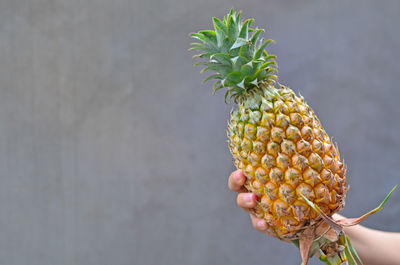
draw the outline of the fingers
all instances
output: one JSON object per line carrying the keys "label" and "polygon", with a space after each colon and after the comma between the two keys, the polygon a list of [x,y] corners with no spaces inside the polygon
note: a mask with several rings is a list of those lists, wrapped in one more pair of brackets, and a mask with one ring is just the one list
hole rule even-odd
{"label": "fingers", "polygon": [[[257,196],[253,193],[249,193],[245,191],[247,191],[243,186],[246,180],[246,177],[241,170],[235,170],[230,176],[228,182],[228,186],[232,191],[236,192],[240,192],[237,197],[237,204],[244,210],[249,212],[249,211],[257,205]],[[268,226],[267,222],[263,219],[258,218],[251,214],[250,215],[253,227],[260,232],[267,233],[265,234],[272,235],[268,231]]]}
{"label": "fingers", "polygon": [[267,228],[268,230],[268,225],[264,219],[261,219],[256,217],[252,214],[250,214],[252,224],[255,229],[260,232],[267,233],[268,235]]}
{"label": "fingers", "polygon": [[243,186],[246,180],[245,176],[241,170],[235,170],[230,176],[228,181],[228,185],[231,190],[236,192],[240,192],[237,197],[237,203],[243,210],[247,211],[251,208],[255,207],[257,203],[257,198],[255,194],[251,193],[246,193],[247,189]]}
{"label": "fingers", "polygon": [[257,204],[257,198],[255,194],[253,193],[239,193],[237,197],[237,204],[241,207],[248,210],[249,209],[255,207]]}
{"label": "fingers", "polygon": [[242,171],[240,170],[235,170],[230,176],[228,182],[228,186],[231,190],[235,192],[239,192],[242,191],[244,183],[245,183],[246,179],[246,178]]}

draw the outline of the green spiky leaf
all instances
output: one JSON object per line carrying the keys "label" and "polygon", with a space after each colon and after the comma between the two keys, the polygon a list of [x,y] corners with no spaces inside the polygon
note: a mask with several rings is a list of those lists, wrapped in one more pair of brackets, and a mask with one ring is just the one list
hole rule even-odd
{"label": "green spiky leaf", "polygon": [[343,226],[353,226],[360,223],[361,222],[366,218],[371,215],[375,213],[380,211],[383,207],[393,192],[397,187],[397,185],[392,188],[392,189],[387,195],[380,205],[374,209],[358,218],[348,218],[342,219],[337,221],[337,223]]}
{"label": "green spiky leaf", "polygon": [[262,53],[267,45],[272,42],[274,41],[270,39],[265,41],[257,48],[256,54],[255,52],[254,58],[256,59],[261,58],[259,57],[263,54]]}
{"label": "green spiky leaf", "polygon": [[257,40],[259,35],[261,35],[259,34],[265,30],[262,29],[258,29],[253,35],[251,39],[251,41],[254,45],[255,44]]}
{"label": "green spiky leaf", "polygon": [[356,251],[352,245],[350,241],[350,240],[347,235],[343,234],[343,237],[344,235],[346,245],[351,255],[358,264],[363,265],[363,263],[358,255]]}
{"label": "green spiky leaf", "polygon": [[228,33],[228,29],[226,24],[226,20],[225,22],[221,22],[219,19],[214,17],[213,20],[214,24],[214,28],[216,29],[218,28],[224,32],[224,33]]}
{"label": "green spiky leaf", "polygon": [[249,33],[248,35],[249,31],[249,27],[250,25],[253,21],[253,19],[247,19],[244,23],[241,29],[240,30],[239,37],[244,38],[246,40],[248,39]]}
{"label": "green spiky leaf", "polygon": [[240,38],[240,37],[236,39],[235,43],[231,46],[230,50],[242,47],[243,45],[247,44],[247,40],[243,38]]}
{"label": "green spiky leaf", "polygon": [[205,79],[205,81],[212,79],[218,79],[214,87],[214,92],[223,88],[227,89],[225,98],[234,98],[236,103],[239,98],[246,97],[249,91],[255,89],[259,89],[261,83],[268,83],[276,79],[276,65],[275,56],[268,54],[264,49],[272,40],[263,41],[260,37],[263,29],[255,29],[249,28],[254,19],[248,19],[243,22],[240,20],[241,12],[237,12],[232,9],[223,19],[213,18],[213,22],[214,30],[202,30],[196,33],[192,33],[191,36],[196,42],[192,43],[190,50],[195,50],[200,52],[193,58],[199,58],[203,61],[196,65],[202,65],[207,66],[200,72],[213,71],[216,73]]}
{"label": "green spiky leaf", "polygon": [[206,83],[204,82],[214,79],[222,79],[221,75],[219,74],[215,74],[211,75],[202,81],[202,83]]}

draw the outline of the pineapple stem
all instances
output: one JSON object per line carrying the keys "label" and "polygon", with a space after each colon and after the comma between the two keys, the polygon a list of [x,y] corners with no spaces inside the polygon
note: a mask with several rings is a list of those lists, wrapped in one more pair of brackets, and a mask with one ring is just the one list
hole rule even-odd
{"label": "pineapple stem", "polygon": [[[332,242],[322,237],[317,240],[313,242],[309,255],[310,258],[315,255],[318,256],[321,261],[328,265],[364,265],[352,245],[349,239],[345,233],[342,233],[336,242]],[[299,248],[299,242],[300,241],[296,240],[292,242]],[[303,261],[300,265],[305,265]]]}

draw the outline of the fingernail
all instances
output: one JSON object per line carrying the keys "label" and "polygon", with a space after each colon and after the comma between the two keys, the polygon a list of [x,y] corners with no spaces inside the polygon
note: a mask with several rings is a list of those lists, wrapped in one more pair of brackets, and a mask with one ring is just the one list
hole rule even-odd
{"label": "fingernail", "polygon": [[234,178],[236,181],[240,181],[241,179],[241,177],[239,173],[235,173],[237,174],[234,174]]}
{"label": "fingernail", "polygon": [[264,230],[266,227],[265,221],[263,220],[259,220],[261,221],[258,221],[257,225],[259,228]]}
{"label": "fingernail", "polygon": [[248,202],[253,202],[253,194],[246,194],[245,197],[245,201]]}

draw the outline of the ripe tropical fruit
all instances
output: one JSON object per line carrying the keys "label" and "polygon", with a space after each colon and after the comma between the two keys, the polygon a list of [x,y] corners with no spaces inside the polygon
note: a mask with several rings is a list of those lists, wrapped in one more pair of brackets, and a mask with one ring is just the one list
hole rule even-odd
{"label": "ripe tropical fruit", "polygon": [[[321,260],[326,259],[332,264],[342,264],[355,255],[342,253],[352,248],[340,232],[344,223],[332,221],[331,216],[343,208],[347,191],[346,176],[346,167],[340,158],[338,150],[322,126],[316,115],[301,96],[297,96],[291,89],[278,83],[275,56],[267,53],[265,48],[273,40],[263,40],[260,36],[263,30],[250,28],[253,19],[241,20],[241,13],[232,11],[221,20],[213,18],[214,30],[203,30],[191,35],[198,41],[193,44],[192,50],[199,50],[199,54],[194,56],[204,60],[196,64],[206,66],[202,71],[215,71],[203,81],[215,79],[214,92],[226,87],[225,102],[228,97],[238,104],[237,108],[231,112],[228,128],[229,147],[237,168],[242,170],[247,178],[245,187],[258,196],[258,203],[254,210],[255,216],[265,219],[269,226],[269,233],[282,240],[295,242],[299,245],[304,263],[314,254],[319,255]],[[345,225],[354,225],[350,221]]]}
{"label": "ripe tropical fruit", "polygon": [[312,209],[301,196],[302,194],[320,208],[325,214],[332,215],[343,207],[346,190],[345,166],[340,160],[339,154],[311,109],[302,98],[296,96],[288,87],[280,86],[278,90],[271,84],[259,84],[258,90],[239,103],[239,108],[232,112],[228,128],[229,146],[234,158],[236,167],[243,170],[247,178],[246,188],[258,196],[259,202],[255,210],[255,215],[266,220],[269,225],[269,232],[282,239],[297,239],[301,231],[320,220],[319,214]]}

